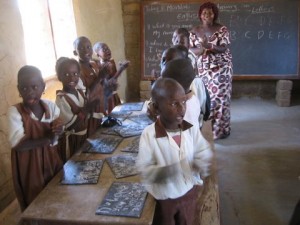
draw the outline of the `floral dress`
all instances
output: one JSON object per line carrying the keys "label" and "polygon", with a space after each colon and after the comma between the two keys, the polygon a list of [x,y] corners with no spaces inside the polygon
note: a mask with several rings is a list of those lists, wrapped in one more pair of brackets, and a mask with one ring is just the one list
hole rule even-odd
{"label": "floral dress", "polygon": [[[232,56],[230,51],[228,47],[224,53],[216,53],[210,52],[206,54],[200,55],[197,62],[198,72],[208,90],[211,100],[211,110],[210,119],[212,120],[214,140],[215,139],[227,137],[230,133],[230,107],[232,87],[232,76],[233,72],[232,67]],[[230,44],[229,36],[229,32],[227,27],[223,26],[209,38],[208,42],[215,46],[226,45]],[[196,47],[195,40],[193,37],[192,47]],[[200,41],[200,37],[196,37],[196,42]],[[191,34],[191,36],[195,37],[195,34]]]}

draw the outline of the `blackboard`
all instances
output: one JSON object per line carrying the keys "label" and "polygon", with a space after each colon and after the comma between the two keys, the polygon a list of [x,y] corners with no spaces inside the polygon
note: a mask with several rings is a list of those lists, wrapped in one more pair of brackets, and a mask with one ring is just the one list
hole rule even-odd
{"label": "blackboard", "polygon": [[111,186],[109,190],[101,204],[97,207],[96,214],[99,215],[120,216],[131,217],[140,217],[143,209],[147,194],[147,191],[141,183],[119,182],[114,182]]}
{"label": "blackboard", "polygon": [[[220,2],[214,1],[217,5],[219,9],[219,22],[227,26],[230,32],[231,43],[230,47],[233,57],[233,65],[234,77],[239,77],[253,79],[261,78],[274,79],[280,79],[284,78],[295,79],[299,79],[299,70],[298,66],[299,58],[298,54],[299,48],[298,22],[299,20],[298,10],[299,6],[299,1],[287,0],[273,1],[261,2],[256,1],[239,3],[235,2]],[[141,52],[142,64],[142,69],[141,71],[143,80],[153,80],[152,70],[159,70],[160,56],[163,50],[171,46],[171,40],[174,30],[180,27],[184,27],[189,30],[194,26],[199,24],[198,13],[199,7],[203,1],[189,3],[176,1],[155,2],[145,1],[141,4],[142,24],[141,39],[142,45]]]}

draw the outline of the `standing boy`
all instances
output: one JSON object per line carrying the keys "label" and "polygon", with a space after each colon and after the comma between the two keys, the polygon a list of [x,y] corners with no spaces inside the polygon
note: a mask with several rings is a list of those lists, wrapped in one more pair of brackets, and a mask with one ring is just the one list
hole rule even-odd
{"label": "standing boy", "polygon": [[180,225],[193,223],[196,206],[196,201],[200,185],[204,184],[202,179],[209,175],[209,167],[213,155],[209,145],[200,132],[198,125],[194,126],[183,120],[186,108],[186,95],[182,86],[177,82],[170,78],[160,78],[154,84],[152,88],[151,95],[154,109],[159,116],[156,122],[145,128],[141,136],[138,156],[137,161],[137,167],[141,174],[147,190],[157,201],[153,225],[165,224],[173,224]]}

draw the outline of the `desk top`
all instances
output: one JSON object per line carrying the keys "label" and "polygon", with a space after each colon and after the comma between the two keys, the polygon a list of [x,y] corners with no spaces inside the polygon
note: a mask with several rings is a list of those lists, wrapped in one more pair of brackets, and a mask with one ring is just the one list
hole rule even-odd
{"label": "desk top", "polygon": [[[92,225],[96,224],[99,225],[104,224],[109,225],[151,225],[155,208],[155,199],[148,193],[143,210],[140,218],[96,215],[95,213],[97,208],[100,204],[108,191],[113,182],[117,181],[132,182],[139,182],[139,175],[116,179],[116,178],[106,161],[102,168],[99,179],[97,184],[64,185],[60,183],[63,173],[61,170],[50,182],[38,196],[24,212],[20,217],[29,224],[40,225],[57,225],[64,224],[73,225],[77,224],[86,225],[84,224]],[[205,199],[201,199],[201,214],[205,221],[210,221],[210,224],[220,224],[211,221],[218,218],[218,208],[212,212],[207,212],[209,218],[206,218],[205,213],[207,206],[206,201],[212,209],[210,201],[215,203],[212,204],[218,205],[218,191],[216,187],[216,181],[214,177],[207,188],[212,192],[204,195]],[[73,155],[71,159],[75,161],[103,159],[120,154],[127,154],[119,150],[127,146],[135,137],[124,138],[113,154],[84,153],[80,151]],[[204,137],[211,143],[213,142],[212,137],[211,127],[210,123],[205,123],[202,132]],[[146,103],[143,110],[139,112],[135,110],[134,114],[144,114]],[[201,217],[199,220],[202,221]]]}
{"label": "desk top", "polygon": [[[50,182],[38,196],[24,212],[21,218],[31,224],[37,224],[48,225],[53,224],[57,225],[62,224],[106,224],[115,225],[113,224],[132,225],[144,225],[152,224],[152,222],[155,206],[155,199],[148,193],[142,213],[140,218],[96,215],[95,213],[97,208],[100,204],[108,191],[113,182],[117,181],[124,182],[139,182],[139,175],[116,179],[107,162],[104,162],[99,179],[97,184],[64,185],[60,183],[64,171],[60,171]],[[80,151],[73,155],[71,159],[75,161],[103,159],[120,154],[126,154],[126,152],[121,152],[120,149],[127,145],[134,137],[124,138],[113,154],[84,153]],[[144,109],[140,112],[133,112],[137,114],[144,112]]]}

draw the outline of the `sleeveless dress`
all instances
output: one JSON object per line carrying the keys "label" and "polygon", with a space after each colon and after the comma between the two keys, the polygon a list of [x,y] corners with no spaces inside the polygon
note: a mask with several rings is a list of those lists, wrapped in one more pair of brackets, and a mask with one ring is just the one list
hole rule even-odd
{"label": "sleeveless dress", "polygon": [[[197,62],[199,78],[200,76],[209,93],[211,100],[211,109],[210,118],[212,121],[214,139],[222,138],[227,137],[230,133],[231,129],[230,124],[230,108],[232,88],[232,76],[233,72],[232,57],[230,50],[228,49],[223,53],[212,53],[200,55]],[[230,44],[229,36],[229,32],[226,26],[222,26],[219,30],[214,33],[209,39],[208,42],[215,46],[219,46],[223,44],[228,45]],[[196,48],[195,42],[191,42],[192,46]],[[200,41],[198,36],[196,40]]]}
{"label": "sleeveless dress", "polygon": [[[57,145],[54,146],[47,145],[39,147],[26,151],[16,151],[14,147],[12,147],[11,156],[13,180],[16,195],[22,211],[24,211],[35,198],[43,189],[47,184],[57,173],[62,168],[63,164],[58,151]],[[24,137],[20,140],[44,138],[51,128],[49,121],[53,121],[50,114],[48,105],[41,101],[45,111],[44,117],[47,122],[44,122],[31,118],[31,111],[25,108],[21,102],[15,106],[21,117],[24,129]]]}
{"label": "sleeveless dress", "polygon": [[78,98],[74,95],[61,90],[58,90],[56,94],[56,100],[55,102],[60,109],[60,117],[63,121],[65,126],[65,132],[59,140],[59,146],[62,160],[65,162],[83,145],[86,139],[87,129],[87,124],[88,114],[85,118],[79,119],[80,110],[78,109],[84,107],[86,101],[86,97],[81,89],[77,89],[78,94]]}
{"label": "sleeveless dress", "polygon": [[81,79],[83,83],[87,90],[87,97],[88,101],[91,101],[95,99],[99,99],[100,103],[99,104],[95,104],[92,115],[91,116],[88,121],[87,136],[88,137],[90,137],[101,125],[101,121],[103,117],[105,112],[104,107],[104,91],[103,84],[101,84],[101,80],[97,85],[96,88],[94,88],[91,92],[91,87],[99,76],[99,69],[97,64],[95,61],[91,61],[88,68],[85,66],[79,61],[80,66],[81,70]]}

